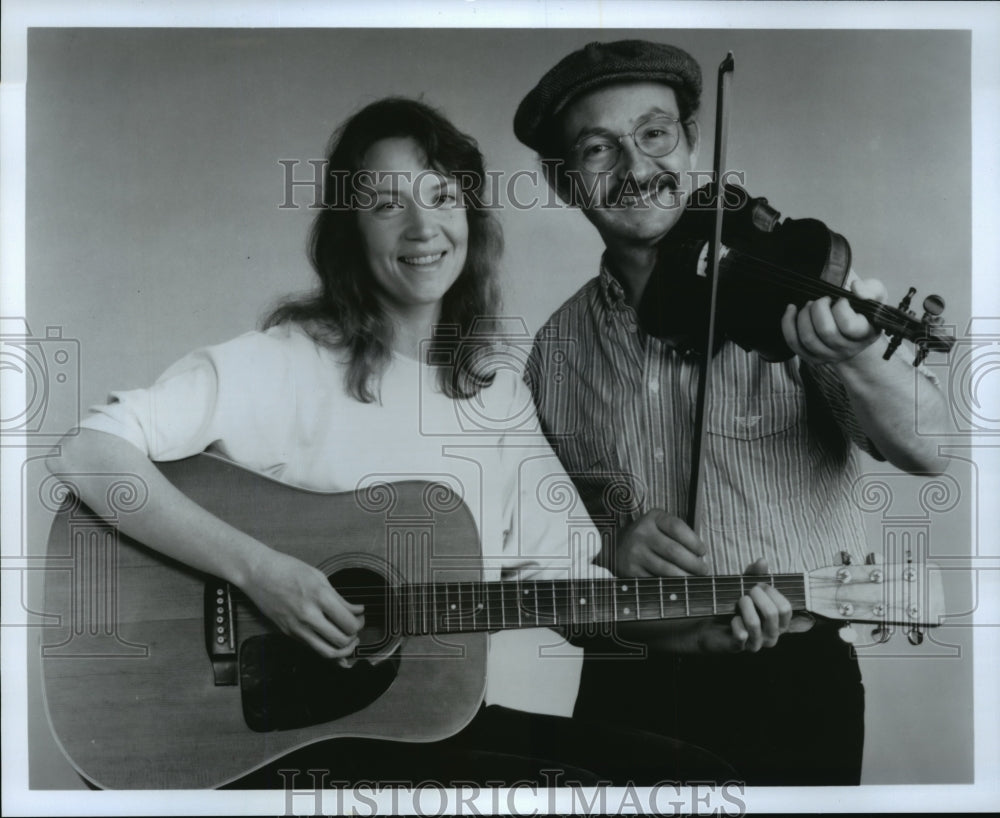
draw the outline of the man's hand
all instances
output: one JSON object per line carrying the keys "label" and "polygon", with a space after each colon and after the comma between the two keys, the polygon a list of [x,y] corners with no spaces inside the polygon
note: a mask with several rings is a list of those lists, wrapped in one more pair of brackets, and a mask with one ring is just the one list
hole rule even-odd
{"label": "man's hand", "polygon": [[[794,353],[810,364],[830,364],[847,392],[851,408],[862,431],[888,461],[898,468],[914,474],[939,474],[947,468],[948,460],[940,451],[941,440],[932,435],[916,434],[917,412],[928,429],[947,429],[949,412],[945,394],[931,379],[915,376],[915,371],[904,355],[896,355],[889,363],[882,359],[888,340],[875,343],[882,335],[865,317],[855,312],[844,297],[831,304],[830,298],[822,298],[797,309],[789,304],[782,319],[783,337]],[[876,279],[861,280],[852,271],[846,283],[856,295],[884,303],[886,296],[885,287]]]}
{"label": "man's hand", "polygon": [[610,567],[617,576],[630,577],[705,575],[709,572],[704,556],[707,552],[705,545],[689,526],[679,518],[670,516],[664,510],[654,509],[644,514],[631,523],[620,535],[615,554],[615,564]]}
{"label": "man's hand", "polygon": [[[727,623],[716,619],[702,620],[699,624],[696,650],[700,653],[716,653],[757,652],[763,648],[774,647],[784,632],[803,632],[812,628],[813,620],[808,617],[794,616],[791,605],[785,597],[771,585],[762,582],[757,584],[737,602],[737,612]],[[766,561],[760,557],[744,571],[744,575],[765,575],[769,573]]]}
{"label": "man's hand", "polygon": [[[812,364],[837,363],[851,359],[873,344],[881,334],[864,316],[854,311],[847,299],[841,297],[833,303],[828,295],[797,308],[788,304],[782,319],[782,330],[785,341],[796,355]],[[849,289],[860,297],[883,302],[888,295],[884,285],[876,279],[863,280],[851,273],[848,279]]]}

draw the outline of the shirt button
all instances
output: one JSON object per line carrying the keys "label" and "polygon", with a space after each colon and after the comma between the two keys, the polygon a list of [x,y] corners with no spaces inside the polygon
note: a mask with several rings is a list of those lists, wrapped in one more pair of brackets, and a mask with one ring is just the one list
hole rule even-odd
{"label": "shirt button", "polygon": [[664,460],[664,450],[660,447],[656,447],[654,451],[654,460],[658,463],[662,463]]}

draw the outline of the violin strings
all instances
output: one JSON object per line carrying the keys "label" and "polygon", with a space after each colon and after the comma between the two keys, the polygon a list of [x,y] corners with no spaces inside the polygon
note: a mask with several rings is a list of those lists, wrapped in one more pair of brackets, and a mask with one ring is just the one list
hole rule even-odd
{"label": "violin strings", "polygon": [[922,334],[926,331],[925,325],[899,310],[883,303],[864,298],[843,288],[820,279],[810,278],[800,273],[737,251],[736,259],[726,258],[719,263],[725,267],[741,265],[763,283],[787,284],[791,289],[809,298],[828,296],[848,299],[852,306],[893,333]]}
{"label": "violin strings", "polygon": [[917,319],[914,313],[857,295],[842,287],[780,266],[730,248],[730,253],[720,260],[720,275],[730,268],[740,266],[743,273],[748,273],[761,283],[782,285],[803,296],[807,299],[828,296],[835,298],[846,298],[854,309],[868,318],[873,325],[892,336],[899,336],[930,349],[949,351],[955,341],[934,325]]}

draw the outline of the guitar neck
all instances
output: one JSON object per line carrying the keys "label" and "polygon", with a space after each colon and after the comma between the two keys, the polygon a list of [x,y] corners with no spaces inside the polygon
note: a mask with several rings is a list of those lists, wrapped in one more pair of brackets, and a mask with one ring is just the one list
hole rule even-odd
{"label": "guitar neck", "polygon": [[765,576],[735,576],[608,579],[433,583],[406,584],[394,603],[397,609],[389,613],[402,634],[413,635],[660,620],[710,616],[732,612],[738,600],[758,582],[767,581],[783,594],[795,609],[806,609],[806,577],[802,574],[772,574]]}

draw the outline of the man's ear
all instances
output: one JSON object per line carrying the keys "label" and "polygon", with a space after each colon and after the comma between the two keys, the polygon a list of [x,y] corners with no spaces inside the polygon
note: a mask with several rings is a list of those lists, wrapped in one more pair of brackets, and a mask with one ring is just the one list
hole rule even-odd
{"label": "man's ear", "polygon": [[688,170],[693,170],[697,166],[697,162],[701,145],[700,130],[697,120],[692,120],[689,127],[685,124],[684,131],[685,137],[689,143],[689,166]]}
{"label": "man's ear", "polygon": [[542,159],[543,175],[548,185],[563,203],[570,206],[574,206],[571,187],[567,174],[564,172],[565,164],[563,159]]}

